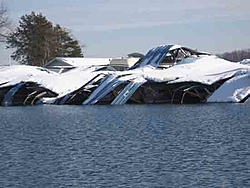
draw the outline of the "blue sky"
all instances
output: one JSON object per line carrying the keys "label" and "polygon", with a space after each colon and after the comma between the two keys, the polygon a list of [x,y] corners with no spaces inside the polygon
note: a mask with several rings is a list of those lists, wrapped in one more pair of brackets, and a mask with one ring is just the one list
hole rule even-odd
{"label": "blue sky", "polygon": [[[85,45],[84,54],[87,57],[120,57],[132,52],[140,52],[145,53],[151,48],[161,44],[171,44],[175,43],[205,51],[216,53],[234,50],[235,49],[250,48],[250,13],[249,9],[250,5],[250,0],[219,0],[177,0],[173,1],[165,0],[136,0],[93,0],[89,1],[85,0],[17,0],[5,0],[9,10],[9,14],[13,22],[13,27],[17,26],[19,20],[22,15],[31,13],[31,11],[40,12],[55,24],[57,23],[69,29],[74,37],[80,41],[80,43]],[[1,48],[2,57],[7,61],[10,51]]]}

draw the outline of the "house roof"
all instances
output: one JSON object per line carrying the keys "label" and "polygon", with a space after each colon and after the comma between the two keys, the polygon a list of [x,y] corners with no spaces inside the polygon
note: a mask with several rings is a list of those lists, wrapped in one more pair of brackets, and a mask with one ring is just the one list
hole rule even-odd
{"label": "house roof", "polygon": [[45,66],[46,67],[57,66],[72,67],[76,67],[90,65],[106,65],[110,64],[111,58],[69,58],[58,57],[48,62]]}
{"label": "house roof", "polygon": [[46,64],[44,67],[48,68],[57,67],[57,68],[64,67],[73,67],[86,66],[95,65],[93,66],[107,65],[126,66],[126,67],[129,66],[129,67],[139,60],[139,58],[63,58],[57,57]]}
{"label": "house roof", "polygon": [[110,63],[110,66],[119,66],[130,67],[134,65],[140,58],[125,58],[121,59],[112,59]]}

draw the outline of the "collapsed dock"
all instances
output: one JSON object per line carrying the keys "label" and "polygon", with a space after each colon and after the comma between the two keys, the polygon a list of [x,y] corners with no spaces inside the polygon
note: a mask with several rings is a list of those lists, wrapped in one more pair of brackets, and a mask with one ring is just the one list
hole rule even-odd
{"label": "collapsed dock", "polygon": [[[9,67],[5,69],[6,75],[0,69],[0,101],[2,106],[31,105],[45,104],[66,105],[93,105],[108,104],[112,105],[133,104],[159,104],[163,103],[180,104],[194,103],[217,102],[244,102],[248,101],[250,94],[250,66],[229,62],[205,52],[200,52],[184,47],[177,45],[163,45],[152,49],[143,57],[121,71],[109,64],[96,65],[88,65],[76,67],[68,67],[55,72],[46,68],[58,66],[58,62],[52,62],[44,68],[25,66]],[[221,93],[225,94],[224,101],[216,101],[216,96],[222,96]]]}

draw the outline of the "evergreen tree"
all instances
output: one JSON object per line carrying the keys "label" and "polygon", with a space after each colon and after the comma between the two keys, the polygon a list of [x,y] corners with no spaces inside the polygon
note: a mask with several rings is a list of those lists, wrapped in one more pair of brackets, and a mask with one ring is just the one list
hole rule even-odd
{"label": "evergreen tree", "polygon": [[74,40],[65,29],[58,25],[54,27],[52,23],[46,19],[47,18],[40,13],[36,15],[34,11],[30,15],[26,15],[22,16],[19,22],[19,27],[16,28],[15,32],[9,35],[7,39],[7,48],[16,48],[11,57],[16,60],[23,64],[33,65],[38,66],[43,66],[47,62],[55,57],[82,57],[80,46],[77,40]]}
{"label": "evergreen tree", "polygon": [[55,35],[56,37],[55,41],[56,41],[55,47],[55,51],[54,51],[57,57],[83,57],[81,50],[81,48],[78,41],[73,39],[70,35],[68,31],[64,28],[57,24],[54,28]]}

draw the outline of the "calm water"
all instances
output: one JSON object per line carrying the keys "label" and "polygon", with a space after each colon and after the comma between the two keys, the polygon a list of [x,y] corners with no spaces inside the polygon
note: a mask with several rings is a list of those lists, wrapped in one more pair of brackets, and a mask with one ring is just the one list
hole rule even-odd
{"label": "calm water", "polygon": [[48,106],[0,108],[0,187],[44,187],[158,187],[250,187],[250,104],[205,104],[201,105],[142,105],[108,106]]}

